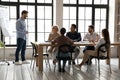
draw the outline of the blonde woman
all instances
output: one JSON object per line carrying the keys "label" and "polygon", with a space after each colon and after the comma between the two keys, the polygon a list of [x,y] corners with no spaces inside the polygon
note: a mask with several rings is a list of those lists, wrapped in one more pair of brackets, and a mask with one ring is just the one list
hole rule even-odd
{"label": "blonde woman", "polygon": [[[58,37],[61,35],[58,33],[59,29],[58,31],[58,26],[56,25],[52,27],[52,30],[50,34],[49,33],[48,41],[52,42],[53,41]],[[53,63],[54,63],[58,60],[56,60],[56,55],[54,54],[56,49],[57,48],[54,48],[50,46],[49,48],[48,46],[48,51],[51,55],[52,54],[53,59]]]}
{"label": "blonde woman", "polygon": [[50,34],[49,33],[48,41],[50,41],[50,42],[59,36],[61,35],[58,33],[58,26],[56,25],[52,27],[52,30]]}

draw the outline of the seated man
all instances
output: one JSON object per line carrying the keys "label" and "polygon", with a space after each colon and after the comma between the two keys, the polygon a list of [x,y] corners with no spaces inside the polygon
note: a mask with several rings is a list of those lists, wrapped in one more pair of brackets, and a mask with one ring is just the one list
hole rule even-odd
{"label": "seated man", "polygon": [[[67,32],[66,36],[75,42],[81,41],[81,34],[76,31],[77,28],[75,24],[72,24],[71,27],[71,31],[69,32]],[[79,48],[81,47],[77,46],[73,46],[73,52],[75,52],[74,57],[72,62],[74,63],[72,64],[75,64],[75,60],[79,54],[80,52]]]}
{"label": "seated man", "polygon": [[[64,44],[73,45],[73,41],[68,38],[65,36],[64,35],[66,31],[66,29],[65,28],[61,28],[60,33],[61,35],[54,40],[53,39],[52,44],[55,45],[53,46],[58,48],[59,46]],[[66,60],[64,60],[63,63],[63,69],[61,68],[61,64],[59,64],[59,72],[63,71],[64,72],[65,72],[65,68]],[[58,53],[58,50],[56,50],[55,53],[57,55],[56,53]],[[65,49],[66,49],[66,48],[65,47]],[[63,54],[63,56],[64,56],[64,55]]]}
{"label": "seated man", "polygon": [[[84,36],[83,41],[95,42],[99,42],[97,41],[101,38],[100,37],[97,33],[94,32],[94,26],[92,25],[91,24],[88,28],[88,33]],[[84,54],[86,50],[95,50],[95,47],[93,46],[86,46],[83,51]],[[90,61],[85,62],[89,65],[93,62],[91,62],[92,57],[92,55],[89,59]]]}

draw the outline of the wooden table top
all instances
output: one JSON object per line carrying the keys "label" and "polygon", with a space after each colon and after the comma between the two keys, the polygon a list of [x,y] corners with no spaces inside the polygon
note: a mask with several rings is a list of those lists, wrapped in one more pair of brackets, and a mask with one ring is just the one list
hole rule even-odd
{"label": "wooden table top", "polygon": [[[93,46],[93,43],[91,42],[85,41],[82,41],[78,42],[74,42],[74,44],[72,45],[79,46],[85,46],[90,45],[88,46]],[[51,42],[33,42],[37,45],[44,46],[51,46],[52,45]],[[120,44],[120,42],[111,42],[111,46],[119,46]]]}

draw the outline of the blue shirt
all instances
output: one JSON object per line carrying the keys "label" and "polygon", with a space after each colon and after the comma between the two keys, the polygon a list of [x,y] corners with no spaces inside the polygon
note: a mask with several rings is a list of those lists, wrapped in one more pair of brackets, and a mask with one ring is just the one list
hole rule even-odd
{"label": "blue shirt", "polygon": [[77,40],[77,42],[80,41],[81,41],[81,34],[77,32],[67,32],[66,36],[72,40],[76,42]]}
{"label": "blue shirt", "polygon": [[16,23],[16,26],[17,38],[21,38],[25,40],[26,40],[26,26],[25,19],[19,18]]}

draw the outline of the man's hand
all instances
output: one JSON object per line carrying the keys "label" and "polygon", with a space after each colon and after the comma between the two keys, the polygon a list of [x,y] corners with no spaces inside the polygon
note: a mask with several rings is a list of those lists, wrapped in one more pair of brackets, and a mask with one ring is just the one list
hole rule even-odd
{"label": "man's hand", "polygon": [[28,31],[26,31],[26,34],[28,34]]}

